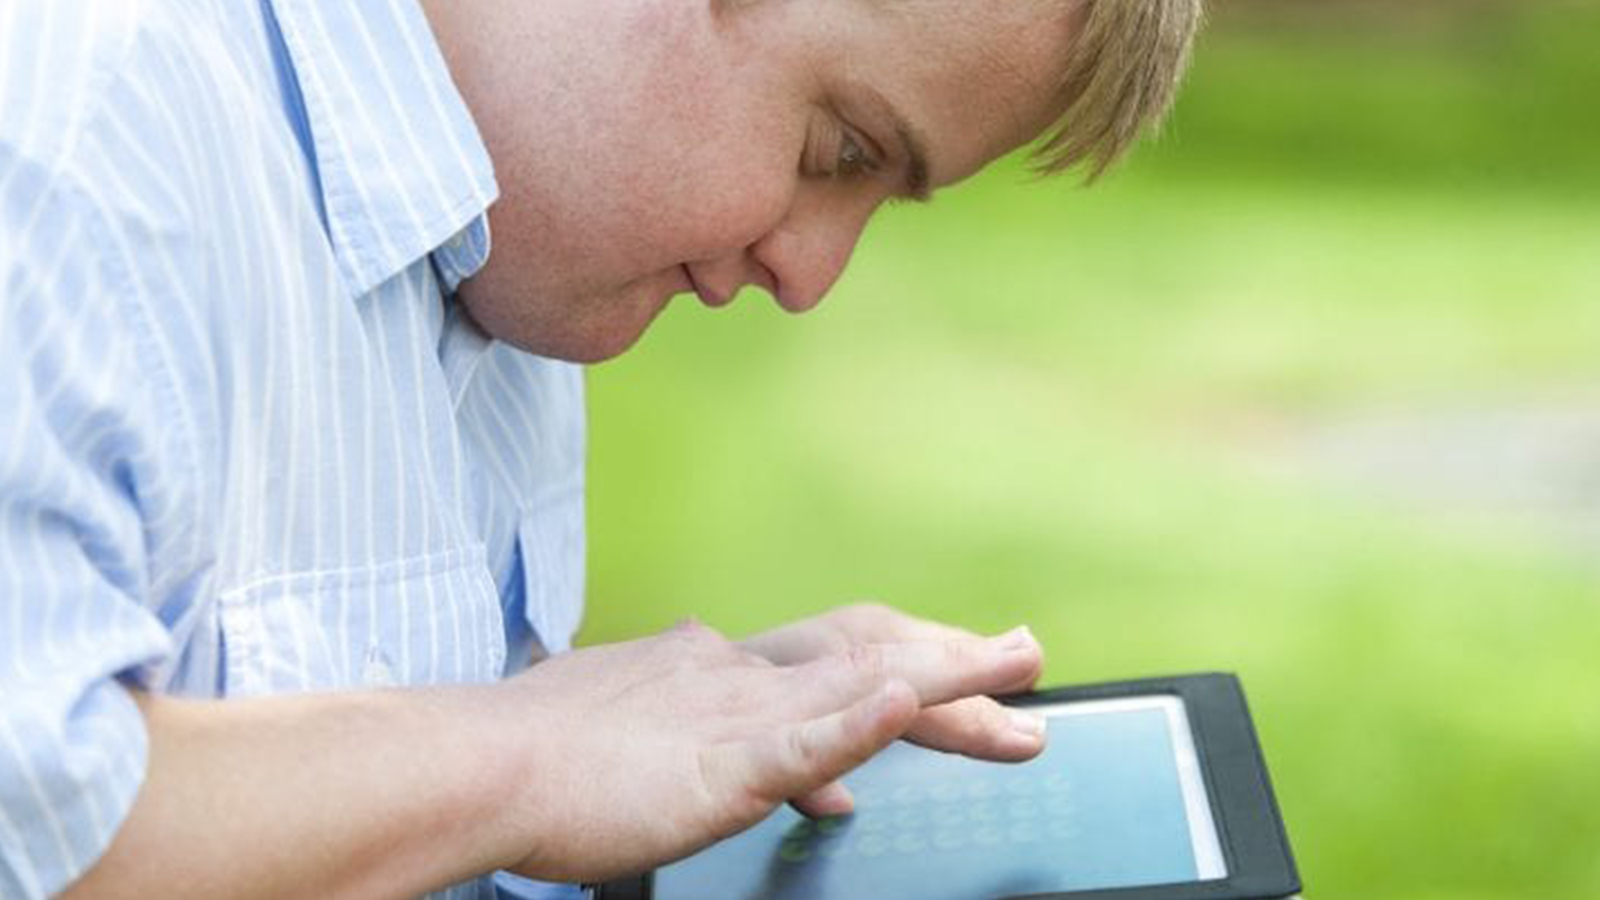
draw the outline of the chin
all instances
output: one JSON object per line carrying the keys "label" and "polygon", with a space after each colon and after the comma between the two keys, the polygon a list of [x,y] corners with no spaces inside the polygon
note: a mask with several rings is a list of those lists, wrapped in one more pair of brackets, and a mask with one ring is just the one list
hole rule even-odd
{"label": "chin", "polygon": [[594,364],[607,361],[623,354],[635,346],[643,333],[641,329],[618,334],[563,336],[545,335],[543,340],[532,339],[525,341],[513,340],[507,341],[522,349],[543,357],[583,364]]}
{"label": "chin", "polygon": [[493,338],[539,356],[582,364],[601,363],[623,354],[634,346],[665,304],[589,303],[575,303],[570,315],[547,309],[535,309],[531,305],[498,303],[483,296],[484,292],[463,290],[461,296],[466,310],[483,331]]}
{"label": "chin", "polygon": [[563,333],[557,329],[538,328],[530,329],[498,329],[485,326],[484,330],[493,338],[538,356],[581,364],[592,364],[607,361],[624,353],[633,347],[642,335],[642,329],[617,330],[595,333]]}

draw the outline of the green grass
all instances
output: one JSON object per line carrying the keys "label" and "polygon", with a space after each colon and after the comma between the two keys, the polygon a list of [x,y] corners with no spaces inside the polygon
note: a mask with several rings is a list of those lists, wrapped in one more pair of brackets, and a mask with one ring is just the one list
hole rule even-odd
{"label": "green grass", "polygon": [[[1483,172],[1506,173],[1514,136],[1490,141],[1461,94],[1510,63],[1465,52],[1481,24],[1328,34],[1228,21],[1207,49],[1176,135],[1105,186],[1028,185],[1010,165],[921,209],[895,209],[874,226],[838,292],[816,314],[790,319],[753,294],[726,311],[673,308],[636,352],[592,373],[591,602],[586,641],[635,636],[692,613],[737,634],[864,596],[985,631],[1029,621],[1049,649],[1048,681],[1069,682],[1201,669],[1238,670],[1248,688],[1311,897],[1494,898],[1600,896],[1600,566],[1547,545],[1537,532],[1467,528],[1443,515],[1417,515],[1258,465],[1278,435],[1337,412],[1438,404],[1506,392],[1535,395],[1600,382],[1600,228],[1593,167],[1574,164],[1585,130],[1530,111],[1556,162],[1540,179],[1496,176],[1470,186],[1421,174],[1452,153]],[[1598,21],[1575,5],[1567,30],[1542,13],[1503,26],[1533,79],[1567,71],[1573,31]],[[1405,106],[1438,118],[1439,146],[1412,146],[1424,126],[1380,113],[1399,102],[1376,87],[1409,75]],[[1338,164],[1316,142],[1357,141],[1366,163]],[[1335,126],[1301,108],[1320,97],[1346,111]],[[1320,148],[1302,160],[1274,135]],[[1351,80],[1334,77],[1341,59],[1362,61]]]}
{"label": "green grass", "polygon": [[1577,190],[1600,195],[1600,170],[1593,164],[1600,141],[1600,117],[1592,113],[1600,82],[1593,43],[1600,34],[1600,1],[1584,0],[1428,0],[1254,4],[1270,11],[1248,15],[1251,3],[1213,2],[1215,26],[1202,38],[1191,89],[1176,113],[1169,142],[1151,153],[1145,164],[1159,170],[1258,180],[1263,178],[1325,183],[1351,180],[1404,188],[1427,184],[1462,192],[1495,185],[1567,195]]}

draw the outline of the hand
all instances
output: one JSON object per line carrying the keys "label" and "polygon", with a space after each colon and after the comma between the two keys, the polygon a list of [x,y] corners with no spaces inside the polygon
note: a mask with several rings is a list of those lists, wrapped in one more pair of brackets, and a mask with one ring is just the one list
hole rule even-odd
{"label": "hand", "polygon": [[514,716],[525,720],[534,737],[521,749],[530,776],[512,787],[505,806],[507,839],[526,841],[511,868],[537,878],[593,881],[639,871],[683,856],[758,822],[778,804],[825,787],[900,736],[925,707],[1029,683],[1039,667],[1038,646],[1023,632],[988,640],[942,633],[932,639],[849,644],[782,667],[694,622],[647,639],[580,650],[551,659],[502,685]]}
{"label": "hand", "polygon": [[[740,645],[780,666],[800,665],[827,655],[848,652],[854,647],[909,641],[954,641],[978,639],[972,632],[904,614],[888,606],[867,603],[848,606],[752,636]],[[968,696],[921,710],[903,737],[924,746],[988,760],[1012,762],[1033,758],[1044,748],[1044,724],[1037,716],[1002,706],[986,696]],[[797,809],[810,816],[835,815],[851,811],[854,802],[845,786],[835,782],[793,802]],[[984,693],[1001,694],[1030,691],[1042,670],[1042,651],[1029,635],[1026,639],[1033,649],[1033,665],[1021,669],[1015,679]]]}

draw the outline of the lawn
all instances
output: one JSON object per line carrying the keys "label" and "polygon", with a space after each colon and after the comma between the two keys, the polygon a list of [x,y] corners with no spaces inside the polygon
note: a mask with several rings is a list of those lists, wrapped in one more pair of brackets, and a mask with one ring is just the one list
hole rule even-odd
{"label": "lawn", "polygon": [[640,635],[690,613],[737,634],[864,596],[985,631],[1030,622],[1049,650],[1048,682],[1070,682],[1206,669],[1239,671],[1250,695],[1311,897],[1387,898],[1600,897],[1600,565],[1535,526],[1460,515],[1464,506],[1422,511],[1291,465],[1297,435],[1343,417],[1449,408],[1491,397],[1553,397],[1600,386],[1600,191],[1594,4],[1387,17],[1377,6],[1352,16],[1221,13],[1170,135],[1096,188],[1031,183],[1015,162],[942,196],[929,209],[894,207],[871,228],[846,279],[818,312],[792,319],[752,293],[724,312],[678,304],[633,354],[592,372],[591,595],[586,642]]}

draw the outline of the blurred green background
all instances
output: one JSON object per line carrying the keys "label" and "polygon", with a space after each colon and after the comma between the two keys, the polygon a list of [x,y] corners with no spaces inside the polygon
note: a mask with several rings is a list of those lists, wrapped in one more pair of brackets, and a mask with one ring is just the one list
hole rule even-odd
{"label": "blurred green background", "polygon": [[843,283],[817,313],[792,319],[752,294],[723,312],[677,303],[636,352],[592,372],[591,573],[587,643],[640,635],[692,612],[736,635],[865,596],[986,632],[1028,621],[1049,651],[1048,684],[1224,668],[1244,677],[1311,898],[1600,897],[1600,421],[1600,4],[1592,2],[1217,2],[1192,77],[1167,134],[1095,188],[1032,180],[1015,160],[921,208],[894,207],[875,221]]}

